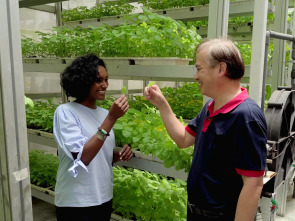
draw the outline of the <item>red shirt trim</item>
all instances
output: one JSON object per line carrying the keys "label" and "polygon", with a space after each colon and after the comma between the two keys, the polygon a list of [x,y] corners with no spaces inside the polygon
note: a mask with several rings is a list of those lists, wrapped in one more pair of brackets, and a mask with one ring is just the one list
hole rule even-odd
{"label": "red shirt trim", "polygon": [[240,104],[249,97],[246,88],[241,88],[241,93],[240,93],[230,101],[227,103],[222,107],[214,112],[213,113],[214,105],[214,101],[213,101],[209,104],[207,108],[209,112],[209,117],[206,118],[203,125],[202,131],[206,133],[207,129],[212,121],[214,116],[218,115],[219,113],[224,114],[229,112],[239,105]]}
{"label": "red shirt trim", "polygon": [[185,129],[189,134],[195,137],[196,137],[196,133],[192,130],[188,127],[190,126],[186,126]]}
{"label": "red shirt trim", "polygon": [[236,168],[236,172],[240,175],[246,176],[249,177],[259,177],[264,175],[265,170],[259,171],[244,170]]}

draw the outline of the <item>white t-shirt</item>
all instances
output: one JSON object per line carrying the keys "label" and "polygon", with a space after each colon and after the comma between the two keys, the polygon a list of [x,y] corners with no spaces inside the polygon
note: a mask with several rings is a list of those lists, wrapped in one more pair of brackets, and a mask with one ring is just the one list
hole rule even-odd
{"label": "white t-shirt", "polygon": [[[57,174],[57,180],[55,190],[55,205],[59,207],[86,207],[99,205],[112,199],[113,197],[113,173],[112,169],[113,153],[115,146],[115,139],[113,130],[110,131],[110,136],[108,136],[100,150],[88,166],[86,167],[80,159],[84,146],[96,132],[108,114],[108,110],[98,107],[95,109],[91,109],[83,105],[74,102],[70,102],[59,106],[56,110],[54,116],[54,126],[53,131],[58,147],[58,151],[60,163]],[[78,155],[76,160],[73,159],[71,152],[76,152]]]}

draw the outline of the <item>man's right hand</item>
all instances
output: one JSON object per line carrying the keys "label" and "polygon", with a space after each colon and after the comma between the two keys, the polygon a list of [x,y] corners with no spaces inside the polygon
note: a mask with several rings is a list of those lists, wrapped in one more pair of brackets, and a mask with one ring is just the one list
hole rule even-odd
{"label": "man's right hand", "polygon": [[151,87],[147,86],[144,90],[144,95],[147,100],[148,100],[155,106],[159,109],[160,109],[161,105],[163,105],[167,103],[167,102],[159,87],[156,85],[152,85]]}

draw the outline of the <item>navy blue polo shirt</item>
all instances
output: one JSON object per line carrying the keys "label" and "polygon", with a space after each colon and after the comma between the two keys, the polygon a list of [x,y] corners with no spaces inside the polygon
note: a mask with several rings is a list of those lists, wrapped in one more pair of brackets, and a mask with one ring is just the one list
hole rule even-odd
{"label": "navy blue polo shirt", "polygon": [[195,137],[195,145],[192,163],[187,182],[188,199],[190,203],[205,209],[223,209],[230,210],[234,212],[243,183],[241,175],[245,176],[256,177],[263,176],[265,168],[267,153],[266,149],[267,133],[267,127],[263,112],[260,108],[253,100],[249,98],[246,89],[241,88],[242,92],[217,111],[213,112],[214,101],[208,101],[196,118],[190,121],[186,127],[186,131]]}

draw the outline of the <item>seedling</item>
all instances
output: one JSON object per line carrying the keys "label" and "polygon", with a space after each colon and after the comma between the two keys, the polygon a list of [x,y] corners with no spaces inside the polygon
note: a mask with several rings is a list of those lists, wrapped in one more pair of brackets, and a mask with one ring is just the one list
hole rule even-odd
{"label": "seedling", "polygon": [[126,86],[123,86],[121,90],[121,94],[127,94],[127,91]]}
{"label": "seedling", "polygon": [[155,81],[151,81],[148,85],[148,87],[150,87],[154,85],[155,83]]}

